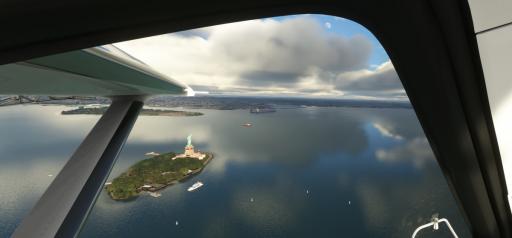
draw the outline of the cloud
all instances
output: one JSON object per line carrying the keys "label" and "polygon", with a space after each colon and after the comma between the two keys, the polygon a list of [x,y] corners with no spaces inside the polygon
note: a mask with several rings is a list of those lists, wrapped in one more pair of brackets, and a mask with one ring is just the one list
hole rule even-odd
{"label": "cloud", "polygon": [[391,61],[387,61],[380,65],[379,65],[373,69],[365,69],[348,72],[344,72],[338,75],[336,81],[336,88],[341,91],[345,92],[349,92],[353,94],[385,94],[399,96],[406,96],[405,91],[393,66]]}
{"label": "cloud", "polygon": [[200,28],[189,30],[177,32],[169,34],[171,36],[192,37],[200,37],[204,39],[207,39],[209,36],[211,32],[211,28],[206,27],[204,28]]}
{"label": "cloud", "polygon": [[300,74],[293,72],[274,72],[263,70],[255,70],[247,73],[241,74],[241,78],[247,82],[244,83],[261,86],[269,85],[273,85],[275,84],[280,85],[292,83],[296,83],[297,80],[300,79]]}
{"label": "cloud", "polygon": [[190,85],[202,85],[215,88],[219,91],[265,93],[329,94],[333,95],[352,94],[371,95],[378,94],[396,96],[403,96],[403,90],[391,63],[388,61],[372,69],[369,63],[369,59],[375,47],[367,37],[361,35],[347,36],[327,31],[333,25],[329,22],[323,23],[312,17],[304,15],[280,20],[268,19],[254,20],[220,25],[118,43],[116,45],[160,71]]}
{"label": "cloud", "polygon": [[367,38],[360,36],[348,38],[326,32],[317,21],[309,17],[300,17],[280,22],[273,20],[257,20],[218,26],[214,27],[208,40],[212,45],[212,50],[216,58],[230,65],[237,74],[238,82],[246,86],[261,85],[264,77],[269,85],[294,82],[299,82],[302,76],[310,75],[314,70],[341,72],[365,68],[373,47]]}

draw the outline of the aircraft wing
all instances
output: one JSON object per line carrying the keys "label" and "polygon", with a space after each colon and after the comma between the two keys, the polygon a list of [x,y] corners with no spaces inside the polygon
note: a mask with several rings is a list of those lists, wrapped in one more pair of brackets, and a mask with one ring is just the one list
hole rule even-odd
{"label": "aircraft wing", "polygon": [[172,94],[185,94],[188,86],[158,72],[142,62],[113,45],[105,45],[87,49],[68,52],[37,58],[22,62],[8,64],[0,66],[0,95],[10,95],[14,94],[35,95],[92,96],[143,95]]}

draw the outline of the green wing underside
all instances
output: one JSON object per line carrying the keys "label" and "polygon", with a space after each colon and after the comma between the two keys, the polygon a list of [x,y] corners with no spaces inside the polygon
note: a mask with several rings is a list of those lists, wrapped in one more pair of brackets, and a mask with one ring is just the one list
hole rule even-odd
{"label": "green wing underside", "polygon": [[187,86],[159,73],[148,66],[130,56],[110,53],[97,48],[74,51],[33,59],[23,62],[8,64],[0,66],[0,95],[22,94],[27,95],[62,95],[95,96],[138,95],[179,94],[184,94]]}

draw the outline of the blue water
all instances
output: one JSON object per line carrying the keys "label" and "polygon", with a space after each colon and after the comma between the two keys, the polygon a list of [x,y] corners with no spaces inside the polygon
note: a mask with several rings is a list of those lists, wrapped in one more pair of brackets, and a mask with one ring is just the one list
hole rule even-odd
{"label": "blue water", "polygon": [[[156,198],[145,195],[128,202],[114,201],[102,192],[79,237],[409,237],[417,226],[428,222],[434,213],[449,219],[460,237],[471,237],[425,138],[413,110],[407,109],[383,109],[306,107],[279,110],[275,113],[251,114],[246,110],[199,110],[206,115],[198,117],[140,117],[111,175],[111,179],[121,173],[134,163],[144,158],[144,153],[151,151],[161,152],[182,151],[188,135],[192,133],[195,149],[213,152],[215,157],[202,173],[186,181],[160,191],[163,196]],[[48,173],[56,174],[98,117],[84,115],[62,116],[58,114],[62,107],[18,106],[0,110],[2,131],[8,127],[10,136],[0,134],[2,142],[15,140],[9,146],[1,147],[0,188],[0,237],[8,236],[52,180]],[[450,237],[443,227],[437,232],[427,231],[417,237]],[[185,190],[196,181],[202,181],[205,185],[193,193]],[[10,185],[9,178],[21,178],[15,185]],[[239,126],[248,122],[254,125],[250,128]]]}

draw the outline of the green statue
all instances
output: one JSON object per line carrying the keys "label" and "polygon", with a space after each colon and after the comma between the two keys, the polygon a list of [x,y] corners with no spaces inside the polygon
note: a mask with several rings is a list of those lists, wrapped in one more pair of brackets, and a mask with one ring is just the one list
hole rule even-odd
{"label": "green statue", "polygon": [[187,142],[187,146],[192,146],[192,134],[190,134],[187,138],[188,144]]}

